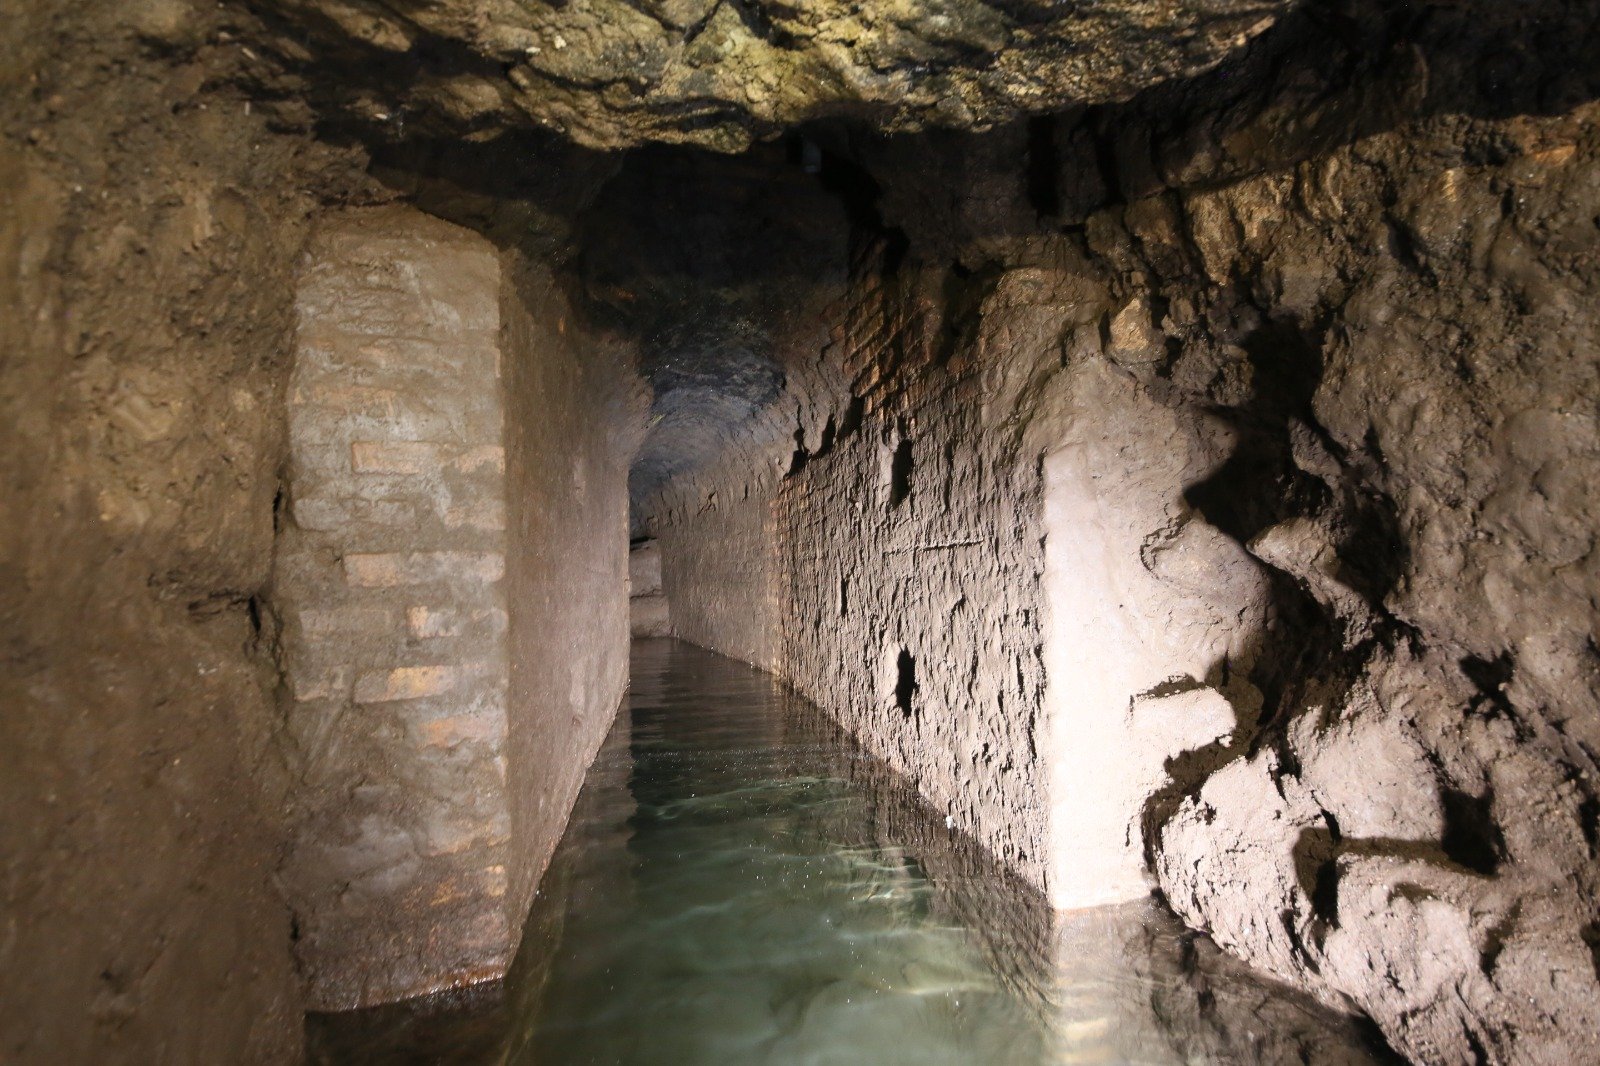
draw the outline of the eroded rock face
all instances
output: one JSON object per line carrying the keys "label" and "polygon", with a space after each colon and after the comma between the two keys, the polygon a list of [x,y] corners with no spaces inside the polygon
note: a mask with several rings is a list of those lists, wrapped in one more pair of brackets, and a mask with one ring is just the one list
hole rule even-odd
{"label": "eroded rock face", "polygon": [[[1199,601],[1237,605],[1211,646],[1159,625],[1129,658],[1173,686],[1121,684],[1130,736],[1169,707],[1180,741],[1158,765],[1125,774],[1143,749],[1101,743],[1079,770],[1140,785],[1143,822],[1128,837],[1183,920],[1250,963],[1372,1017],[1396,1050],[1418,1061],[1556,1063],[1596,1059],[1600,710],[1594,637],[1600,380],[1595,376],[1600,85],[1574,51],[1595,46],[1596,24],[1584,5],[1548,3],[1518,12],[1465,4],[1412,24],[1363,4],[1327,5],[1217,76],[1157,90],[1133,104],[974,136],[834,139],[879,180],[879,239],[906,250],[894,263],[858,259],[840,319],[839,372],[852,384],[833,435],[797,436],[809,461],[778,464],[754,437],[736,442],[741,460],[660,493],[656,512],[676,614],[693,638],[763,657],[918,778],[923,792],[1035,883],[1051,883],[1032,806],[1050,784],[1048,692],[1061,673],[1037,667],[1053,602],[1027,594],[1047,571],[1051,461],[1090,431],[1105,437],[1074,512],[1125,511],[1127,528],[1072,547],[1102,553],[1100,603],[1079,603],[1082,645],[1161,606],[1187,583]],[[1226,427],[1221,462],[1141,480],[1211,426]],[[1123,391],[1075,412],[1074,390],[1097,374]]]}
{"label": "eroded rock face", "polygon": [[1110,0],[1064,5],[1042,0],[889,0],[757,3],[746,0],[582,0],[566,3],[464,0],[402,5],[365,0],[273,0],[256,6],[277,16],[268,43],[287,58],[315,64],[341,110],[365,122],[433,124],[459,133],[537,125],[595,147],[616,148],[663,140],[735,152],[796,123],[845,116],[895,131],[930,127],[982,128],[1027,112],[1121,99],[1165,79],[1200,73],[1270,25],[1290,0]]}
{"label": "eroded rock face", "polygon": [[285,456],[283,397],[292,333],[293,269],[318,200],[366,188],[358,159],[273,130],[235,94],[205,90],[228,66],[215,52],[159,64],[137,53],[117,5],[11,4],[0,55],[0,486],[0,803],[0,906],[8,930],[0,939],[0,1057],[8,1061],[292,1061],[299,1055],[302,1002],[290,951],[291,917],[275,878],[290,782],[279,754],[273,617],[261,598],[272,564],[274,493]]}

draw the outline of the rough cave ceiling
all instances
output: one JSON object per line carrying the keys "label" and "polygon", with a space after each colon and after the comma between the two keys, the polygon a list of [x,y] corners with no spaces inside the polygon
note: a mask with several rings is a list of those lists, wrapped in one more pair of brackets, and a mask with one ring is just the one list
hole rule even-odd
{"label": "rough cave ceiling", "polygon": [[[655,391],[649,429],[630,485],[637,531],[644,501],[680,475],[709,463],[771,412],[802,353],[774,350],[774,336],[792,343],[809,335],[799,321],[836,294],[846,257],[841,203],[767,142],[800,124],[840,119],[883,132],[985,128],[1031,113],[1122,100],[1161,82],[1203,73],[1272,25],[1295,0],[250,0],[267,31],[256,43],[306,78],[279,85],[279,97],[311,102],[320,116],[366,128],[383,140],[493,141],[510,132],[545,131],[592,149],[636,149],[586,213],[581,272],[592,309],[640,341],[640,369]],[[746,156],[677,154],[651,145],[690,146]]]}
{"label": "rough cave ceiling", "polygon": [[1273,23],[1292,0],[258,0],[251,5],[275,27],[268,46],[293,63],[317,66],[334,108],[364,122],[405,122],[441,133],[489,136],[508,129],[542,127],[594,148],[621,148],[652,142],[685,143],[736,152],[798,123],[846,117],[892,132],[934,127],[983,128],[1025,113],[1120,100],[1156,83],[1204,71]]}
{"label": "rough cave ceiling", "polygon": [[790,375],[827,343],[821,309],[843,289],[848,226],[842,202],[800,168],[788,164],[780,146],[765,146],[739,158],[658,148],[633,152],[585,213],[578,270],[589,310],[603,323],[639,338],[639,368],[654,392],[649,429],[629,480],[637,530],[643,504],[672,479],[711,462],[783,394]]}

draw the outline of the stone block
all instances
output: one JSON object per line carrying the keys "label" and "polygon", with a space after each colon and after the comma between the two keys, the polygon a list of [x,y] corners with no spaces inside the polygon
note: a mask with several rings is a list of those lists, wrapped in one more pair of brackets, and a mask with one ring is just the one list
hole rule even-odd
{"label": "stone block", "polygon": [[498,474],[505,474],[505,455],[504,448],[498,445],[478,445],[465,448],[451,460],[451,464],[453,468],[463,472],[470,472],[480,470],[488,470]]}
{"label": "stone block", "polygon": [[429,639],[459,636],[465,630],[466,622],[461,611],[450,609],[439,609],[422,606],[413,606],[407,609],[407,627],[411,636],[416,639]]}
{"label": "stone block", "polygon": [[308,669],[292,664],[286,675],[292,696],[298,702],[303,702],[344,698],[350,691],[352,670],[349,665],[342,664],[329,667]]}
{"label": "stone block", "polygon": [[355,588],[387,588],[443,582],[474,584],[488,584],[500,581],[504,573],[504,555],[497,552],[434,551],[430,552],[357,553],[346,555],[343,559],[347,583]]}
{"label": "stone block", "polygon": [[353,442],[350,447],[350,463],[352,471],[359,473],[418,475],[436,472],[440,465],[440,445],[426,441],[376,441],[364,440]]}
{"label": "stone block", "polygon": [[400,395],[395,389],[349,383],[347,380],[300,381],[291,391],[289,399],[291,407],[319,407],[352,414],[365,414],[377,417],[391,417],[396,414],[401,404]]}
{"label": "stone block", "polygon": [[498,746],[505,738],[505,724],[503,716],[488,714],[459,714],[420,722],[416,727],[421,746],[425,748],[452,748],[462,743],[475,742]]}
{"label": "stone block", "polygon": [[322,638],[348,634],[361,634],[387,631],[394,623],[394,613],[386,608],[347,605],[337,607],[301,608],[294,613],[305,637]]}
{"label": "stone block", "polygon": [[295,524],[305,530],[327,533],[347,532],[360,527],[403,528],[414,524],[417,519],[417,508],[410,503],[385,500],[372,500],[319,496],[295,500],[292,509]]}
{"label": "stone block", "polygon": [[418,699],[446,694],[455,690],[461,682],[461,670],[455,667],[439,665],[398,667],[393,669],[366,672],[355,683],[354,698],[357,703],[376,703]]}
{"label": "stone block", "polygon": [[446,527],[453,529],[469,529],[490,532],[504,531],[506,527],[506,513],[503,501],[495,499],[452,504],[445,509],[442,518]]}

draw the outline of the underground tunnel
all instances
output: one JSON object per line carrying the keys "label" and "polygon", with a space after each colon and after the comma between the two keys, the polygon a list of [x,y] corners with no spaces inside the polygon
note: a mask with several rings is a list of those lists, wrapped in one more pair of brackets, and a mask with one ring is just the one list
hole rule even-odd
{"label": "underground tunnel", "polygon": [[22,1063],[1415,1063],[1556,1066],[1600,1061],[1600,220],[1600,20],[1588,0],[1095,0],[430,0],[14,0],[0,42],[0,700],[0,1061]]}

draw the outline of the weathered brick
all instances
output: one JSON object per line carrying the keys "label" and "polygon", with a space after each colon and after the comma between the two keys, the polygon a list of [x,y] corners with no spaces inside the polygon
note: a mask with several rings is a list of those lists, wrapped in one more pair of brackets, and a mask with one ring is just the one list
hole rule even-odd
{"label": "weathered brick", "polygon": [[[407,609],[407,630],[414,640],[456,637],[469,634],[475,637],[499,637],[505,633],[508,622],[507,613],[501,608],[480,608],[468,610],[452,608],[438,608],[418,605]],[[493,669],[484,664],[479,664],[486,673]]]}
{"label": "weathered brick", "polygon": [[302,448],[319,443],[333,447],[339,468],[348,472],[348,442],[355,440],[399,439],[404,440],[426,440],[458,432],[468,420],[460,405],[448,403],[438,394],[414,389],[403,392],[384,388],[387,399],[356,407],[303,404],[291,410],[291,436],[297,457]]}
{"label": "weathered brick", "polygon": [[503,501],[495,499],[455,503],[447,507],[443,515],[444,524],[450,528],[463,528],[494,532],[503,531],[506,527],[506,513]]}
{"label": "weathered brick", "polygon": [[338,380],[300,381],[292,391],[289,399],[291,406],[331,408],[342,412],[371,414],[380,417],[392,417],[401,405],[399,393],[391,388],[352,384]]}
{"label": "weathered brick", "polygon": [[319,496],[295,500],[292,511],[296,525],[303,529],[319,532],[339,533],[360,526],[376,526],[386,528],[401,528],[414,524],[417,519],[417,508],[412,504],[393,501],[333,498]]}
{"label": "weathered brick", "polygon": [[497,445],[478,445],[465,448],[452,459],[451,464],[455,469],[465,472],[471,472],[487,468],[494,472],[503,474],[505,469],[505,460],[504,447]]}
{"label": "weathered brick", "polygon": [[366,441],[354,441],[350,447],[351,469],[357,473],[371,473],[417,475],[438,471],[440,464],[440,446],[434,442],[422,441]]}
{"label": "weathered brick", "polygon": [[433,552],[355,553],[345,555],[343,559],[347,583],[353,587],[386,588],[446,581],[461,583],[487,584],[499,581],[504,575],[504,557],[502,553],[487,552],[437,551]]}
{"label": "weathered brick", "polygon": [[357,703],[374,703],[425,698],[455,691],[461,680],[461,671],[456,667],[439,665],[401,667],[364,673],[355,683],[354,698]]}
{"label": "weathered brick", "polygon": [[462,714],[423,721],[418,726],[422,746],[429,748],[449,748],[465,742],[502,743],[505,737],[505,724],[502,717],[488,714]]}
{"label": "weathered brick", "polygon": [[411,636],[417,639],[427,639],[459,636],[465,629],[465,620],[461,612],[453,609],[438,609],[425,606],[413,606],[407,609],[407,624]]}
{"label": "weathered brick", "polygon": [[307,669],[291,666],[287,678],[292,697],[299,702],[342,698],[349,693],[352,668],[348,665],[340,665],[319,669]]}
{"label": "weathered brick", "polygon": [[306,636],[319,638],[346,634],[363,634],[381,632],[389,628],[393,622],[393,613],[386,608],[348,605],[335,608],[302,608],[297,613],[298,622]]}

